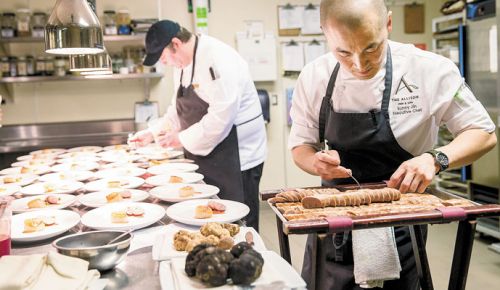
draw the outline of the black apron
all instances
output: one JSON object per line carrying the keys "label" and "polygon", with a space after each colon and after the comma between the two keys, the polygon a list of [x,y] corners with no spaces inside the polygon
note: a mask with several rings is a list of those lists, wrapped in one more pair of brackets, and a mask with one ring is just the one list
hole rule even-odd
{"label": "black apron", "polygon": [[[372,110],[367,113],[339,113],[334,111],[331,101],[340,65],[337,64],[331,76],[321,107],[319,121],[320,139],[322,143],[325,138],[330,148],[338,151],[342,166],[351,169],[354,176],[361,182],[378,182],[389,179],[393,172],[405,161],[414,156],[401,148],[394,136],[390,124],[388,109],[391,94],[392,78],[392,62],[389,45],[387,47],[387,54],[385,82],[381,110]],[[355,282],[353,272],[352,237],[350,231],[343,234],[329,235],[319,241],[316,253],[318,261],[315,273],[311,260],[313,245],[316,241],[316,235],[309,235],[307,242],[302,273],[303,277],[307,283],[310,290],[333,290],[361,289]],[[402,270],[400,280],[386,281],[383,289],[399,290],[418,289],[418,276],[408,227],[395,227],[395,233]],[[323,180],[322,185],[327,186],[349,183],[353,183],[352,179]],[[316,275],[315,282],[311,280]],[[315,289],[311,287],[315,284]]]}
{"label": "black apron", "polygon": [[[206,156],[195,155],[184,149],[184,153],[186,158],[194,160],[199,166],[199,172],[204,175],[204,181],[208,184],[218,186],[221,192],[217,195],[222,199],[227,199],[240,202],[244,202],[244,196],[243,185],[239,155],[238,138],[235,124],[229,134],[222,142],[217,145],[211,153]],[[180,122],[181,130],[185,130],[192,125],[200,121],[207,113],[209,104],[200,98],[194,90],[193,81],[196,62],[196,55],[198,43],[198,37],[196,37],[193,60],[191,80],[188,87],[182,86],[183,71],[181,72],[180,83],[177,94],[176,105],[177,114]]]}

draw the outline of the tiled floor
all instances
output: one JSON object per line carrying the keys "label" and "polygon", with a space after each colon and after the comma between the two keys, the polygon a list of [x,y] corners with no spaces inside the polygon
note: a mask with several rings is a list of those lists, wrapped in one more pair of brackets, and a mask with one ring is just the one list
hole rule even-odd
{"label": "tiled floor", "polygon": [[[451,269],[451,264],[456,234],[457,223],[430,226],[427,243],[427,251],[435,290],[448,289],[448,281]],[[496,240],[489,238],[479,238],[479,234],[475,240],[469,271],[466,290],[487,290],[500,289],[500,255],[488,249],[488,245]],[[268,249],[272,250],[279,253],[279,248],[275,216],[273,212],[266,203],[261,202],[260,227],[260,233]],[[300,273],[303,257],[303,253],[305,242],[305,236],[293,235],[289,237],[293,267]]]}

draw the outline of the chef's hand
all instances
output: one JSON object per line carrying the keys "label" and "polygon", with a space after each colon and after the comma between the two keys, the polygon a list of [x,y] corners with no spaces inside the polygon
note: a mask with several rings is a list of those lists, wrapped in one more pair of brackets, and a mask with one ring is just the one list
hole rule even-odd
{"label": "chef's hand", "polygon": [[433,156],[427,153],[421,155],[408,160],[402,163],[398,169],[394,173],[389,180],[388,185],[390,187],[399,189],[402,193],[413,192],[423,193],[434,177],[438,169]]}
{"label": "chef's hand", "polygon": [[127,143],[130,147],[136,148],[143,147],[153,142],[154,140],[153,134],[148,130],[143,130],[137,132],[132,136],[128,138]]}
{"label": "chef's hand", "polygon": [[329,180],[337,178],[347,178],[351,174],[350,170],[344,167],[340,166],[340,156],[336,150],[328,150],[326,151],[320,151],[315,154],[313,162],[313,166],[316,172],[321,178],[325,180]]}
{"label": "chef's hand", "polygon": [[180,143],[178,135],[179,131],[175,130],[171,130],[169,131],[163,131],[156,137],[155,142],[161,146],[161,147],[168,148],[168,147],[177,148],[182,147],[181,143]]}

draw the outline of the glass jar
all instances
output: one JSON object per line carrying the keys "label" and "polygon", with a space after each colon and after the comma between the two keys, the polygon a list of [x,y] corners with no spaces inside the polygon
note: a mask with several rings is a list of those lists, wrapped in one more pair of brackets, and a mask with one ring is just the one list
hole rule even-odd
{"label": "glass jar", "polygon": [[34,76],[35,74],[35,60],[33,56],[28,56],[26,57],[27,69],[27,75],[30,76]]}
{"label": "glass jar", "polygon": [[1,37],[4,38],[11,38],[15,37],[16,33],[15,34],[16,26],[16,20],[15,13],[5,12],[2,16],[1,33]]}
{"label": "glass jar", "polygon": [[26,57],[19,57],[17,61],[17,76],[26,76],[28,75],[27,70],[27,62]]}
{"label": "glass jar", "polygon": [[45,73],[50,76],[54,75],[54,58],[52,57],[46,57],[45,60]]}
{"label": "glass jar", "polygon": [[2,57],[0,60],[0,68],[2,76],[2,77],[6,77],[10,76],[10,66],[8,57]]}
{"label": "glass jar", "polygon": [[54,67],[55,75],[61,77],[65,76],[66,74],[66,70],[65,63],[66,65],[65,58],[66,57],[56,57],[54,63]]}
{"label": "glass jar", "polygon": [[112,67],[113,73],[120,73],[120,69],[122,68],[124,64],[123,65],[123,60],[120,55],[113,55],[112,60]]}
{"label": "glass jar", "polygon": [[16,77],[18,75],[17,70],[17,57],[9,57],[9,76],[12,77]]}
{"label": "glass jar", "polygon": [[18,9],[16,14],[17,22],[17,36],[20,37],[27,37],[31,35],[30,30],[30,25],[31,11],[28,9]]}
{"label": "glass jar", "polygon": [[107,10],[105,11],[104,12],[104,34],[107,35],[117,35],[116,14],[114,10]]}
{"label": "glass jar", "polygon": [[35,74],[41,76],[46,75],[46,71],[45,66],[46,68],[45,62],[45,58],[41,56],[38,56],[36,60],[35,70]]}
{"label": "glass jar", "polygon": [[39,38],[43,38],[44,36],[44,29],[47,22],[47,14],[43,12],[35,12],[32,17],[32,27],[31,29],[32,33],[32,37]]}
{"label": "glass jar", "polygon": [[118,34],[121,35],[127,35],[131,34],[130,24],[131,22],[130,15],[128,10],[119,10],[116,18],[116,22],[118,27]]}

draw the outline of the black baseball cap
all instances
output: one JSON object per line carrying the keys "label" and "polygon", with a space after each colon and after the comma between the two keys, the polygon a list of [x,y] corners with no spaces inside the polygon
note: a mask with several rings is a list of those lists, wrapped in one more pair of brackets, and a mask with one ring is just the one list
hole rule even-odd
{"label": "black baseball cap", "polygon": [[171,41],[180,30],[180,26],[178,23],[168,20],[162,20],[153,24],[148,31],[146,37],[146,56],[144,60],[143,64],[147,66],[151,66],[155,64],[159,59],[165,47],[169,45]]}

